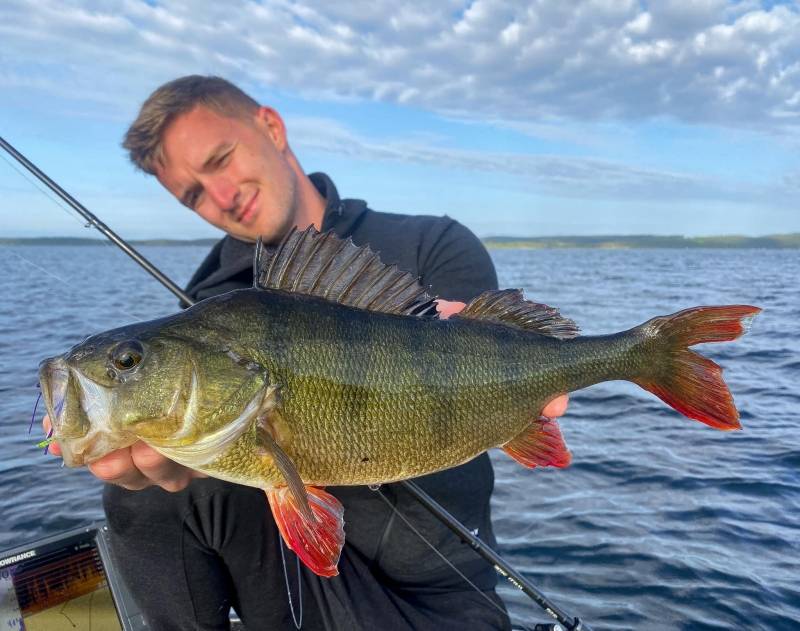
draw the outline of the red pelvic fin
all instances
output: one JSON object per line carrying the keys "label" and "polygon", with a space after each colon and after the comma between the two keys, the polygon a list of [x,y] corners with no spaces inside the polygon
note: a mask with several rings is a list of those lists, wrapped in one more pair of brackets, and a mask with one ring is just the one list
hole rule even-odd
{"label": "red pelvic fin", "polygon": [[503,446],[504,451],[522,465],[532,468],[539,466],[567,467],[571,461],[571,455],[565,444],[556,420],[543,416],[532,422],[530,426],[512,440]]}
{"label": "red pelvic fin", "polygon": [[322,489],[306,485],[305,490],[315,521],[311,522],[305,515],[288,487],[274,488],[266,491],[276,524],[287,546],[295,552],[303,563],[319,576],[330,577],[338,574],[337,565],[345,538],[343,524],[343,508],[337,499]]}
{"label": "red pelvic fin", "polygon": [[744,305],[697,307],[679,312],[670,316],[656,318],[643,325],[648,334],[657,338],[664,352],[663,368],[652,374],[632,380],[687,417],[698,420],[714,428],[725,430],[740,429],[739,416],[731,394],[723,380],[721,367],[711,360],[691,351],[686,347],[700,343],[730,341],[736,339],[744,333],[750,320],[762,310],[758,308]]}

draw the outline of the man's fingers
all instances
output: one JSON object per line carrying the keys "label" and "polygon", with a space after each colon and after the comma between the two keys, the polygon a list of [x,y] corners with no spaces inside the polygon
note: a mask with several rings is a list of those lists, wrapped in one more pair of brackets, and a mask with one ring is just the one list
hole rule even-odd
{"label": "man's fingers", "polygon": [[[42,425],[46,436],[49,435],[52,428],[52,425],[48,415],[45,415],[42,420]],[[48,454],[49,453],[56,456],[61,456],[61,452],[60,447],[57,442],[53,442],[49,444]]]}
{"label": "man's fingers", "polygon": [[567,409],[569,400],[568,395],[564,394],[559,396],[548,403],[542,411],[542,415],[546,416],[550,418],[555,418],[563,415]]}
{"label": "man's fingers", "polygon": [[138,470],[155,484],[170,492],[180,491],[186,487],[193,477],[197,477],[194,471],[170,460],[151,448],[145,443],[140,441],[131,446],[131,454],[133,462]]}
{"label": "man's fingers", "polygon": [[104,481],[121,486],[129,490],[140,490],[152,485],[152,482],[137,469],[132,459],[130,448],[116,450],[87,466],[95,476]]}
{"label": "man's fingers", "polygon": [[441,299],[434,300],[437,304],[437,310],[441,319],[446,319],[462,310],[466,305],[466,303],[457,301],[449,301]]}
{"label": "man's fingers", "polygon": [[[169,492],[179,491],[186,487],[194,477],[207,477],[202,474],[182,466],[166,458],[143,442],[139,441],[129,448],[116,450],[87,466],[97,478],[130,490],[140,490],[157,484]],[[50,445],[50,453],[59,456],[61,451],[57,443],[53,441]],[[46,414],[42,422],[45,432],[49,433],[52,424]]]}

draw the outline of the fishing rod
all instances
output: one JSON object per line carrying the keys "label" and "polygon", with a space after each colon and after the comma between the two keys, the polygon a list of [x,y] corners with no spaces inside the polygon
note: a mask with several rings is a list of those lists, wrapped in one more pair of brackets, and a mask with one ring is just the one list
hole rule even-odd
{"label": "fishing rod", "polygon": [[[464,525],[414,482],[409,480],[399,482],[408,491],[427,509],[438,518],[466,543],[472,547],[477,553],[491,564],[497,573],[529,597],[560,623],[569,631],[592,631],[589,627],[578,618],[572,618],[554,604],[540,591],[506,561],[493,549],[469,530]],[[543,625],[537,625],[537,630]]]}
{"label": "fishing rod", "polygon": [[132,258],[137,263],[182,301],[191,304],[191,300],[186,293],[128,243],[120,237],[95,215],[62,188],[2,137],[0,135],[0,146],[65,202],[87,220],[88,224],[95,228]]}
{"label": "fishing rod", "polygon": [[[553,603],[489,546],[471,532],[457,519],[435,500],[412,481],[406,480],[399,483],[429,511],[481,556],[491,564],[497,573],[533,600],[568,631],[592,631],[589,627],[578,618],[570,617]],[[189,306],[194,305],[196,301],[191,298],[164,274],[91,212],[49,177],[0,135],[0,146],[50,189],[88,221],[87,227],[94,227],[121,249],[183,302]],[[560,631],[559,625],[536,625],[535,631]]]}

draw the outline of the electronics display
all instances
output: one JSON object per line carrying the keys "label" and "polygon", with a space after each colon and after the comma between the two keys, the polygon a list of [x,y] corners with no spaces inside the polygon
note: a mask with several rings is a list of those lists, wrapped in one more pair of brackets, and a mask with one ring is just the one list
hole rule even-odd
{"label": "electronics display", "polygon": [[0,553],[0,631],[61,631],[68,628],[74,631],[116,631],[133,631],[147,628],[114,570],[104,528],[101,524],[76,530]]}

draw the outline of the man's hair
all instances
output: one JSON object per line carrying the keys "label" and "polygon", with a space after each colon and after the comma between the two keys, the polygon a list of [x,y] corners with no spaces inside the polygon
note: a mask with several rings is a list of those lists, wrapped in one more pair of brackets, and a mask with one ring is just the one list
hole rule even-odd
{"label": "man's hair", "polygon": [[214,76],[189,75],[171,81],[156,89],[143,104],[137,117],[126,132],[122,146],[128,151],[131,161],[144,172],[155,175],[156,169],[163,161],[162,137],[166,129],[176,117],[191,110],[197,106],[203,106],[222,116],[235,117],[250,117],[260,106],[258,102],[227,80]]}

